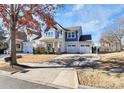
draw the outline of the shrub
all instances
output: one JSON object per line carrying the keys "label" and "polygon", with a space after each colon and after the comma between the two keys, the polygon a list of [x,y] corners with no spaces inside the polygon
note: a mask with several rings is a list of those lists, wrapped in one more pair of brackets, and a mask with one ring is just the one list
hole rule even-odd
{"label": "shrub", "polygon": [[46,54],[47,53],[45,48],[44,47],[40,48],[42,47],[38,47],[34,49],[33,53],[36,54]]}

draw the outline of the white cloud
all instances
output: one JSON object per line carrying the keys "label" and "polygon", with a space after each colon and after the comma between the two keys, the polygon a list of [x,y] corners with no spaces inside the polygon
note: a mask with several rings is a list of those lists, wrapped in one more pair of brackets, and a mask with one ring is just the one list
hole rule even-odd
{"label": "white cloud", "polygon": [[67,17],[68,17],[80,12],[84,7],[86,5],[82,4],[75,4],[72,8],[72,10],[65,13],[64,15]]}
{"label": "white cloud", "polygon": [[77,11],[83,8],[84,6],[84,4],[76,4],[78,5],[74,5],[73,9],[71,10],[76,11]]}
{"label": "white cloud", "polygon": [[92,20],[86,23],[80,24],[82,26],[83,32],[92,33],[97,33],[95,32],[99,30],[99,23],[101,23],[97,20]]}
{"label": "white cloud", "polygon": [[68,17],[73,15],[75,13],[71,11],[68,12],[67,11],[64,15],[64,17]]}

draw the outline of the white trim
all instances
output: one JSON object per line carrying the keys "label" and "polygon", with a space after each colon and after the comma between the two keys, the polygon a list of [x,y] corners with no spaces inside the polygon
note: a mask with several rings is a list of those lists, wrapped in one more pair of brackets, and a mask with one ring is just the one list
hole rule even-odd
{"label": "white trim", "polygon": [[55,48],[55,42],[53,42],[53,43],[52,46],[53,44],[52,48]]}
{"label": "white trim", "polygon": [[[68,32],[67,33],[67,38],[70,39],[76,38],[76,32]],[[73,36],[72,38],[72,33],[74,34],[74,38]],[[69,33],[70,33],[70,35],[71,37],[69,37]]]}

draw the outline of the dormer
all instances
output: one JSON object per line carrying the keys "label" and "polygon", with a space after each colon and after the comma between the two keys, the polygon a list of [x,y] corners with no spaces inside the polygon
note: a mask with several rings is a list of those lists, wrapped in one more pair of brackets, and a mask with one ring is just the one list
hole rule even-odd
{"label": "dormer", "polygon": [[80,37],[81,34],[82,36],[82,30],[80,26],[75,26],[77,27],[70,27],[66,29],[69,29],[71,31],[65,31],[65,41],[78,41]]}
{"label": "dormer", "polygon": [[62,34],[62,32],[60,31],[58,31],[53,28],[50,28],[52,29],[48,29],[50,30],[42,33],[44,39],[45,38],[49,38],[47,39],[54,38],[61,38]]}

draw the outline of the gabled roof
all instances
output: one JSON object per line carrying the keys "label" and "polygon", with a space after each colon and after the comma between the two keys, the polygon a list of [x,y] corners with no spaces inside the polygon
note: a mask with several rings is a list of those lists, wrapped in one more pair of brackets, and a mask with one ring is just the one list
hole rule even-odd
{"label": "gabled roof", "polygon": [[69,27],[65,28],[68,29],[70,31],[80,31],[81,27],[82,26],[76,26],[72,27]]}
{"label": "gabled roof", "polygon": [[25,32],[17,31],[16,34],[16,39],[20,39],[26,41],[27,40],[27,36]]}
{"label": "gabled roof", "polygon": [[83,41],[92,40],[92,39],[91,35],[81,35],[79,39],[79,41]]}

